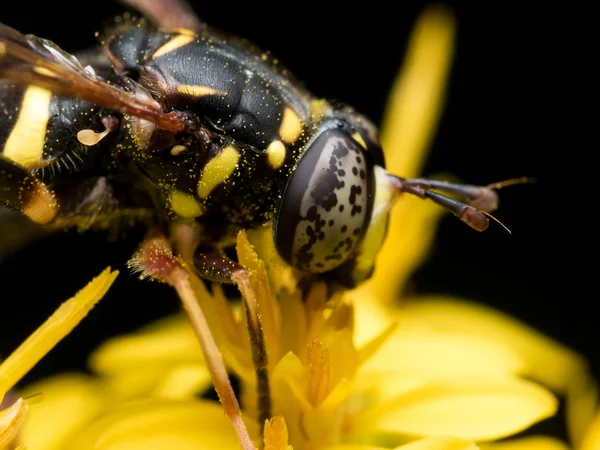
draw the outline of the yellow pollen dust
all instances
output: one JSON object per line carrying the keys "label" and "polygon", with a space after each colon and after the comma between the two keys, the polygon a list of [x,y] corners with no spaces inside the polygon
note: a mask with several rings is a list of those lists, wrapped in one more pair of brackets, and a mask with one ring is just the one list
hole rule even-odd
{"label": "yellow pollen dust", "polygon": [[207,86],[195,85],[179,85],[177,88],[178,93],[194,97],[200,97],[212,95],[218,95],[223,96],[227,95],[227,92],[219,90],[217,90]]}
{"label": "yellow pollen dust", "polygon": [[276,416],[265,422],[264,431],[264,450],[288,450],[289,446],[288,445],[288,432],[285,420],[282,416]]}
{"label": "yellow pollen dust", "polygon": [[204,198],[208,197],[215,187],[227,180],[237,167],[240,155],[234,146],[228,146],[219,154],[207,163],[202,173],[201,178],[198,184],[197,191],[199,197]]}
{"label": "yellow pollen dust", "polygon": [[34,169],[39,168],[45,165],[42,159],[49,115],[48,109],[53,94],[48,90],[35,86],[31,86],[26,89],[21,105],[19,116],[5,144],[3,152],[4,156],[11,160],[20,164],[27,169]]}
{"label": "yellow pollen dust", "polygon": [[279,169],[283,165],[286,155],[286,149],[284,144],[280,141],[277,140],[268,145],[267,152],[267,156],[269,165],[274,169]]}
{"label": "yellow pollen dust", "polygon": [[352,138],[358,143],[365,149],[367,148],[367,146],[362,136],[357,132],[356,132],[352,134]]}
{"label": "yellow pollen dust", "polygon": [[28,202],[24,205],[22,213],[38,224],[46,224],[51,222],[56,216],[58,212],[58,205],[53,195],[44,184],[36,180],[32,190],[31,196]]}
{"label": "yellow pollen dust", "polygon": [[323,99],[316,99],[312,101],[310,106],[311,110],[311,114],[314,120],[318,120],[324,116],[329,107],[329,105],[327,101]]}
{"label": "yellow pollen dust", "polygon": [[300,137],[302,130],[302,124],[300,119],[298,115],[295,111],[288,107],[287,106],[284,110],[283,116],[279,130],[279,133],[283,141],[289,144],[293,143]]}
{"label": "yellow pollen dust", "polygon": [[175,190],[170,193],[169,199],[172,209],[178,216],[186,218],[194,218],[200,216],[204,213],[204,208],[193,196],[178,190]]}
{"label": "yellow pollen dust", "polygon": [[307,365],[308,373],[307,396],[312,405],[316,407],[322,403],[331,391],[332,375],[332,370],[331,357],[327,348],[319,339],[315,339],[311,343],[307,345]]}
{"label": "yellow pollen dust", "polygon": [[173,38],[158,49],[152,56],[153,59],[155,59],[166,54],[186,45],[193,41],[196,37],[193,35],[185,34],[181,34]]}

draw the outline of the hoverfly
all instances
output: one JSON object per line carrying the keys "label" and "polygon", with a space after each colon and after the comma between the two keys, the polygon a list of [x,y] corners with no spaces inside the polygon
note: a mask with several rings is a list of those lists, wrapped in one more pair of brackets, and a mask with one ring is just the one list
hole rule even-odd
{"label": "hoverfly", "polygon": [[0,203],[18,211],[42,227],[107,227],[120,217],[142,222],[172,245],[174,253],[184,256],[201,279],[236,284],[245,296],[248,272],[224,253],[240,230],[271,224],[273,243],[280,257],[301,276],[321,279],[338,288],[354,287],[372,274],[375,257],[384,239],[389,210],[400,193],[416,195],[445,207],[474,229],[482,231],[488,227],[488,213],[497,207],[497,196],[493,188],[449,183],[426,179],[407,179],[387,172],[376,128],[369,120],[351,107],[312,96],[269,55],[243,40],[223,34],[198,20],[186,5],[174,0],[129,0],[149,18],[124,20],[105,32],[98,48],[77,58],[48,41],[0,24]]}

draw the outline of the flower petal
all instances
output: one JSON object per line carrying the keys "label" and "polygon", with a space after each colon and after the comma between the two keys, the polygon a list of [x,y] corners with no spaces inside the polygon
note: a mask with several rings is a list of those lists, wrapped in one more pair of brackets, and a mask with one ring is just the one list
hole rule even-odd
{"label": "flower petal", "polygon": [[566,398],[566,414],[569,436],[574,447],[578,448],[586,432],[600,407],[598,387],[594,380],[587,374],[582,374],[579,380],[573,380],[567,391]]}
{"label": "flower petal", "polygon": [[176,364],[193,362],[198,364],[202,364],[202,356],[197,339],[192,329],[183,317],[178,315],[158,321],[140,331],[105,341],[92,355],[89,362],[92,369],[99,374],[112,375],[132,370],[136,371],[142,368],[159,367],[171,367]]}
{"label": "flower petal", "polygon": [[25,395],[42,394],[44,399],[31,407],[28,413],[18,440],[31,449],[38,449],[50,450],[59,449],[69,436],[98,414],[111,402],[110,398],[97,380],[81,375],[63,375],[54,378],[50,378],[28,387]]}
{"label": "flower petal", "polygon": [[[381,129],[381,141],[386,157],[386,166],[390,172],[407,178],[417,176],[423,164],[441,113],[445,95],[445,90],[453,56],[455,32],[456,27],[454,17],[446,8],[433,6],[425,10],[414,27],[403,67],[391,90]],[[373,291],[374,297],[384,302],[393,302],[401,291],[408,277],[422,261],[432,240],[437,218],[442,214],[442,208],[414,197],[407,196],[397,203],[391,212],[387,238],[377,257],[373,277],[361,287],[361,292]]]}
{"label": "flower petal", "polygon": [[472,442],[465,440],[452,437],[428,437],[399,447],[395,450],[477,450],[479,447]]}
{"label": "flower petal", "polygon": [[429,379],[444,379],[449,378],[460,379],[466,377],[495,377],[518,373],[523,367],[523,361],[512,350],[501,343],[488,339],[463,333],[419,330],[400,327],[388,339],[379,350],[360,369],[368,371],[393,370],[403,374],[417,375]]}
{"label": "flower petal", "polygon": [[455,32],[456,27],[454,17],[447,9],[440,7],[430,7],[423,12],[413,30],[402,69],[391,90],[381,129],[381,140],[386,156],[386,165],[390,171],[404,177],[413,177],[418,174],[425,159],[425,152],[429,147],[438,120],[441,114],[445,90],[453,56]]}
{"label": "flower petal", "polygon": [[484,444],[480,446],[480,450],[568,450],[571,448],[557,439],[544,436],[534,436],[511,440],[508,440],[503,442]]}
{"label": "flower petal", "polygon": [[28,406],[26,402],[20,397],[15,403],[6,409],[0,411],[0,449],[2,449],[9,445],[17,436],[21,428]]}
{"label": "flower petal", "polygon": [[4,361],[0,365],[0,373],[4,381],[4,389],[10,389],[47,353],[78,324],[105,294],[113,283],[118,273],[107,268],[99,276],[95,278],[72,298],[60,306],[45,323],[41,326],[31,335]]}
{"label": "flower petal", "polygon": [[168,450],[239,449],[239,444],[230,422],[217,402],[201,401],[171,401],[149,400],[137,402],[117,408],[110,413],[99,418],[81,430],[64,446],[64,450],[139,450]]}
{"label": "flower petal", "polygon": [[396,204],[391,211],[387,237],[377,256],[373,276],[355,290],[358,296],[371,296],[378,301],[388,305],[394,303],[402,293],[408,279],[428,255],[428,251],[436,231],[438,220],[444,212],[442,208],[432,202],[427,202],[416,197],[404,196]]}
{"label": "flower petal", "polygon": [[156,387],[152,395],[161,398],[178,399],[191,398],[195,395],[199,394],[204,389],[211,385],[211,377],[206,367],[198,365],[190,364],[188,365],[181,365],[173,368],[165,374],[162,380]]}
{"label": "flower petal", "polygon": [[516,379],[502,380],[466,380],[459,382],[432,383],[402,395],[395,400],[359,417],[362,427],[390,433],[398,433],[416,436],[454,436],[475,441],[492,440],[507,436],[525,429],[534,423],[555,414],[557,407],[557,401],[550,392],[532,383]]}
{"label": "flower petal", "polygon": [[588,429],[578,449],[579,450],[598,450],[600,447],[600,409],[596,416],[591,424]]}
{"label": "flower petal", "polygon": [[417,298],[405,301],[404,306],[398,314],[402,325],[411,325],[433,329],[465,332],[499,341],[518,352],[526,362],[525,373],[556,390],[564,391],[571,381],[580,379],[579,375],[587,372],[587,364],[581,356],[528,326],[507,315],[484,306],[453,298],[431,296],[424,298]]}

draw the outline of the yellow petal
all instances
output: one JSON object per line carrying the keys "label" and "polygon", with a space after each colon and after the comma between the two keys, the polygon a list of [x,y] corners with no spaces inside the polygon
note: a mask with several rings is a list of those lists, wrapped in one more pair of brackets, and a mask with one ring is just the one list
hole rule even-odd
{"label": "yellow petal", "polygon": [[239,449],[239,444],[230,422],[218,403],[202,401],[173,401],[150,400],[137,402],[114,409],[111,413],[104,415],[83,428],[64,445],[64,450],[168,450]]}
{"label": "yellow petal", "polygon": [[386,432],[418,436],[452,436],[478,441],[498,439],[522,431],[534,423],[550,416],[556,412],[557,402],[550,392],[532,383],[516,379],[494,380],[466,380],[459,382],[432,383],[403,395],[390,403],[364,415],[361,421],[364,427]]}
{"label": "yellow petal", "polygon": [[600,449],[600,409],[593,421],[590,425],[584,437],[583,438],[578,450],[596,450]]}
{"label": "yellow petal", "polygon": [[157,322],[135,333],[111,339],[102,344],[92,355],[89,362],[92,369],[98,373],[106,375],[122,373],[131,370],[137,371],[141,368],[154,366],[167,367],[180,363],[192,363],[202,364],[202,355],[193,330],[182,316],[175,316]]}
{"label": "yellow petal", "polygon": [[464,333],[435,331],[429,331],[399,327],[387,340],[383,345],[360,369],[366,371],[395,370],[402,374],[418,375],[430,379],[444,379],[449,378],[460,379],[466,377],[494,377],[518,373],[523,367],[523,362],[516,353],[502,343]]}
{"label": "yellow petal", "polygon": [[78,324],[105,294],[113,283],[118,274],[117,270],[112,273],[108,267],[72,298],[61,305],[45,323],[41,326],[14,351],[0,366],[0,375],[4,380],[4,389],[10,389],[49,351]]}
{"label": "yellow petal", "polygon": [[292,267],[283,261],[276,249],[274,245],[272,223],[270,222],[262,226],[256,227],[247,231],[247,237],[249,241],[253,246],[258,256],[265,264],[269,277],[269,282],[272,288],[274,295],[278,295],[283,289],[293,293],[296,289],[296,280],[294,276]]}
{"label": "yellow petal", "polygon": [[272,369],[275,361],[279,359],[279,336],[276,318],[277,308],[275,301],[271,293],[264,262],[259,259],[248,239],[244,230],[238,233],[236,250],[237,249],[239,263],[251,272],[250,280],[257,303],[258,313],[267,350],[269,367]]}
{"label": "yellow petal", "polygon": [[406,301],[404,307],[399,313],[400,321],[409,324],[434,329],[466,332],[501,342],[519,353],[526,363],[525,373],[556,390],[564,390],[570,381],[579,379],[578,375],[587,372],[587,364],[581,356],[515,319],[507,315],[484,306],[457,299],[431,296],[426,298],[418,298]]}
{"label": "yellow petal", "polygon": [[379,447],[364,445],[355,444],[357,445],[348,444],[350,445],[338,445],[323,447],[323,450],[388,450],[387,448],[383,447]]}
{"label": "yellow petal", "polygon": [[479,447],[472,442],[465,440],[452,437],[428,437],[399,447],[395,450],[477,450]]}
{"label": "yellow petal", "polygon": [[19,432],[27,411],[28,407],[27,403],[20,397],[15,403],[6,409],[0,411],[0,449],[4,448],[10,444],[17,436]]}
{"label": "yellow petal", "polygon": [[[392,88],[381,129],[381,140],[386,158],[386,166],[390,172],[403,177],[413,177],[419,174],[436,128],[443,106],[447,81],[454,50],[455,22],[453,15],[446,9],[439,7],[430,7],[422,14],[413,31],[403,67]],[[407,278],[425,257],[435,231],[437,218],[441,215],[441,208],[417,198],[406,196],[392,208],[387,238],[377,258],[373,277],[361,288],[361,292],[372,291],[375,298],[385,302],[393,302],[404,287]]]}
{"label": "yellow petal", "polygon": [[387,237],[377,256],[374,273],[372,277],[356,289],[358,295],[370,295],[379,301],[388,304],[394,303],[403,292],[407,281],[417,267],[421,265],[427,256],[430,245],[437,230],[438,220],[444,211],[438,206],[415,197],[405,196],[398,201],[391,211]]}
{"label": "yellow petal", "polygon": [[455,23],[453,15],[446,9],[438,7],[430,7],[423,13],[414,27],[402,69],[391,90],[381,129],[381,138],[386,157],[386,165],[391,172],[404,177],[414,177],[419,173],[424,160],[424,154],[429,146],[442,110],[448,76],[454,51]]}
{"label": "yellow petal", "polygon": [[570,450],[570,447],[557,439],[544,436],[534,436],[523,438],[496,443],[482,444],[480,447],[481,450]]}
{"label": "yellow petal", "polygon": [[156,387],[153,393],[153,396],[172,399],[179,399],[190,398],[200,393],[211,384],[211,378],[207,368],[199,365],[182,365],[173,368],[164,375],[162,380]]}
{"label": "yellow petal", "polygon": [[594,380],[587,374],[582,374],[582,376],[571,382],[566,394],[566,410],[567,426],[571,442],[576,449],[579,446],[587,430],[592,422],[600,406],[598,387]]}
{"label": "yellow petal", "polygon": [[49,450],[59,449],[69,436],[102,411],[111,401],[98,381],[82,375],[63,375],[54,378],[50,378],[28,387],[25,395],[42,394],[43,400],[31,406],[18,440],[32,450],[40,449]]}

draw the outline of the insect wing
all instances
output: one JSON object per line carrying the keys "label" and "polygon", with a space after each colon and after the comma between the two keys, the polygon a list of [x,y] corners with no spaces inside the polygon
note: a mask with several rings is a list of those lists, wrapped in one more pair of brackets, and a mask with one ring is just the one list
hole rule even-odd
{"label": "insect wing", "polygon": [[10,27],[0,24],[0,79],[18,84],[35,85],[49,90],[56,94],[80,99],[116,111],[150,121],[162,129],[170,131],[178,131],[184,129],[185,121],[183,115],[178,112],[165,113],[162,108],[142,86],[124,77],[125,87],[109,84],[95,74],[93,68],[89,66],[83,67],[75,56],[69,54],[50,41],[31,35],[24,35]]}

